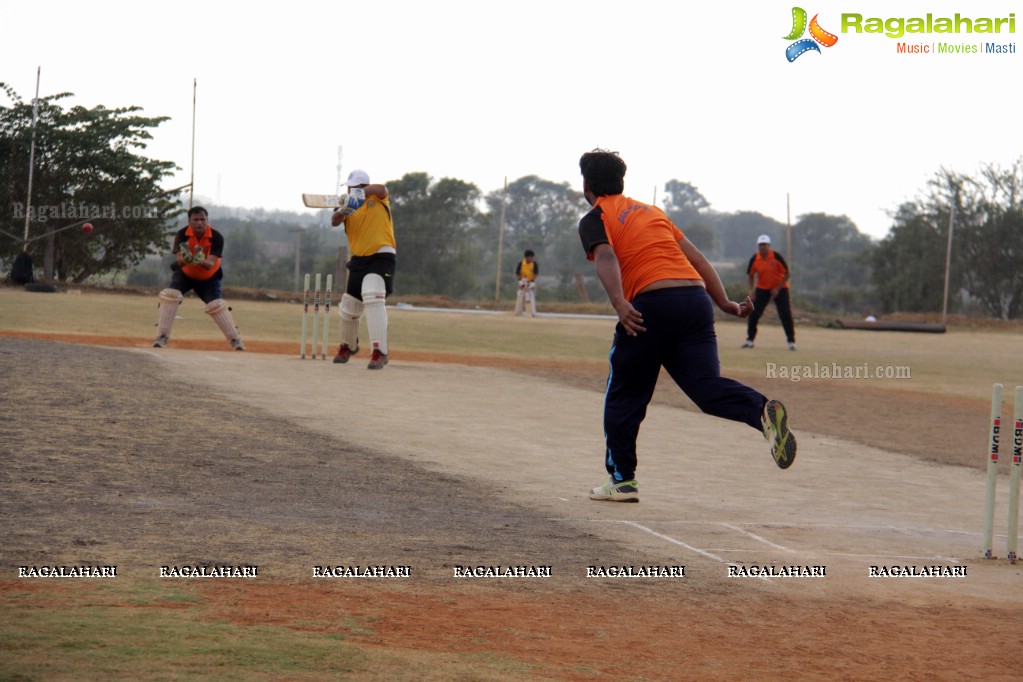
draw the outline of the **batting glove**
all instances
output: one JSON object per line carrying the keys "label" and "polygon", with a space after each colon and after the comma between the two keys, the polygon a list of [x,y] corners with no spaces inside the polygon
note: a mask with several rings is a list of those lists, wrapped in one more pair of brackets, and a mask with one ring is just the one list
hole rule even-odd
{"label": "batting glove", "polygon": [[342,202],[341,213],[346,216],[355,212],[365,202],[365,192],[360,188],[352,188],[347,195],[342,195]]}

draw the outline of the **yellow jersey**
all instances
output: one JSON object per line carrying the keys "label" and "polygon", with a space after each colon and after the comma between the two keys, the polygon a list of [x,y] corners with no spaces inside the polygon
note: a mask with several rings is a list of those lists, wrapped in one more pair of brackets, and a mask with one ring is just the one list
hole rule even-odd
{"label": "yellow jersey", "polygon": [[373,195],[367,195],[364,204],[347,217],[344,223],[345,231],[349,241],[349,249],[352,256],[366,257],[382,252],[396,253],[396,244],[389,202],[389,198],[383,198]]}

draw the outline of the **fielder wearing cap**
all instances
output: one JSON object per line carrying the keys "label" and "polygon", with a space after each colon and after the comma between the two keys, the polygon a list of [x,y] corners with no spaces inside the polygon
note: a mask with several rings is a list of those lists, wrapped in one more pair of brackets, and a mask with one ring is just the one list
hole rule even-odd
{"label": "fielder wearing cap", "polygon": [[757,238],[757,251],[750,260],[747,269],[749,281],[749,294],[753,301],[753,311],[748,318],[747,327],[747,338],[742,347],[753,348],[757,332],[758,322],[770,302],[774,300],[787,340],[789,350],[796,350],[794,324],[792,316],[789,292],[789,268],[784,259],[771,248],[771,237],[765,234]]}
{"label": "fielder wearing cap", "polygon": [[348,283],[338,308],[341,319],[341,344],[333,362],[343,364],[360,351],[358,335],[360,317],[365,312],[371,347],[371,355],[367,368],[380,370],[388,363],[387,318],[385,300],[393,291],[393,283],[396,266],[396,244],[387,186],[380,184],[371,184],[369,174],[359,168],[350,173],[346,183],[349,189],[345,205],[335,211],[331,221],[333,226],[343,226],[348,239],[351,258],[346,266],[349,271]]}
{"label": "fielder wearing cap", "polygon": [[578,224],[581,243],[618,316],[610,359],[603,418],[606,448],[602,459],[610,480],[589,492],[590,499],[620,502],[638,502],[636,441],[662,367],[704,413],[743,423],[761,432],[770,444],[775,463],[782,469],[791,465],[796,453],[796,440],[788,429],[785,407],[777,400],[770,400],[751,387],[721,376],[714,321],[714,305],[732,316],[745,317],[753,310],[750,298],[740,303],[729,300],[720,279],[711,264],[660,209],[623,195],[626,164],[614,151],[594,150],[580,157],[584,196],[593,208]]}

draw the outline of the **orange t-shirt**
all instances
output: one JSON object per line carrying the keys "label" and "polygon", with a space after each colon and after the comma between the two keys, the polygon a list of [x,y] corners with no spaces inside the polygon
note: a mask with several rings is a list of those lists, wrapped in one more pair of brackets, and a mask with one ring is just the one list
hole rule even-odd
{"label": "orange t-shirt", "polygon": [[[780,255],[770,249],[766,258],[761,257],[759,250],[751,259],[747,271],[747,275],[756,275],[756,289],[771,290],[779,286],[784,281],[788,271],[787,265]],[[782,288],[788,288],[787,281]]]}
{"label": "orange t-shirt", "polygon": [[[202,239],[197,238],[189,224],[184,230],[184,238],[179,246],[186,247],[193,255],[199,247],[208,258],[211,254],[214,232],[212,226],[207,226]],[[217,272],[222,264],[220,255],[214,255],[215,261],[214,266],[208,269],[200,265],[189,264],[182,266],[181,271],[191,279],[202,281],[212,278]]]}
{"label": "orange t-shirt", "polygon": [[679,243],[685,236],[660,208],[643,203],[622,195],[597,197],[594,208],[580,223],[580,235],[589,260],[593,260],[593,248],[604,241],[585,225],[597,214],[602,222],[607,243],[612,247],[620,265],[624,295],[629,302],[645,287],[654,282],[666,279],[703,280],[683,252]]}

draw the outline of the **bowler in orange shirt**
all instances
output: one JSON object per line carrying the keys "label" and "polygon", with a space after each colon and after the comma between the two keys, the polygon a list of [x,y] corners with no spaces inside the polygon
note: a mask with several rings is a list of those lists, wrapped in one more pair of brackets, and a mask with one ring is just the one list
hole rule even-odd
{"label": "bowler in orange shirt", "polygon": [[609,362],[610,366],[604,403],[605,467],[610,480],[590,491],[590,499],[620,502],[638,502],[636,442],[662,366],[691,400],[705,413],[746,424],[762,433],[771,445],[772,456],[779,468],[789,468],[796,454],[796,439],[788,428],[784,405],[741,383],[721,376],[714,320],[714,304],[726,313],[744,319],[754,308],[749,296],[742,303],[729,300],[719,277],[705,256],[687,239],[662,210],[623,195],[626,164],[617,153],[597,149],[580,158],[584,197],[593,208],[580,221],[579,232],[582,245],[618,316]]}

